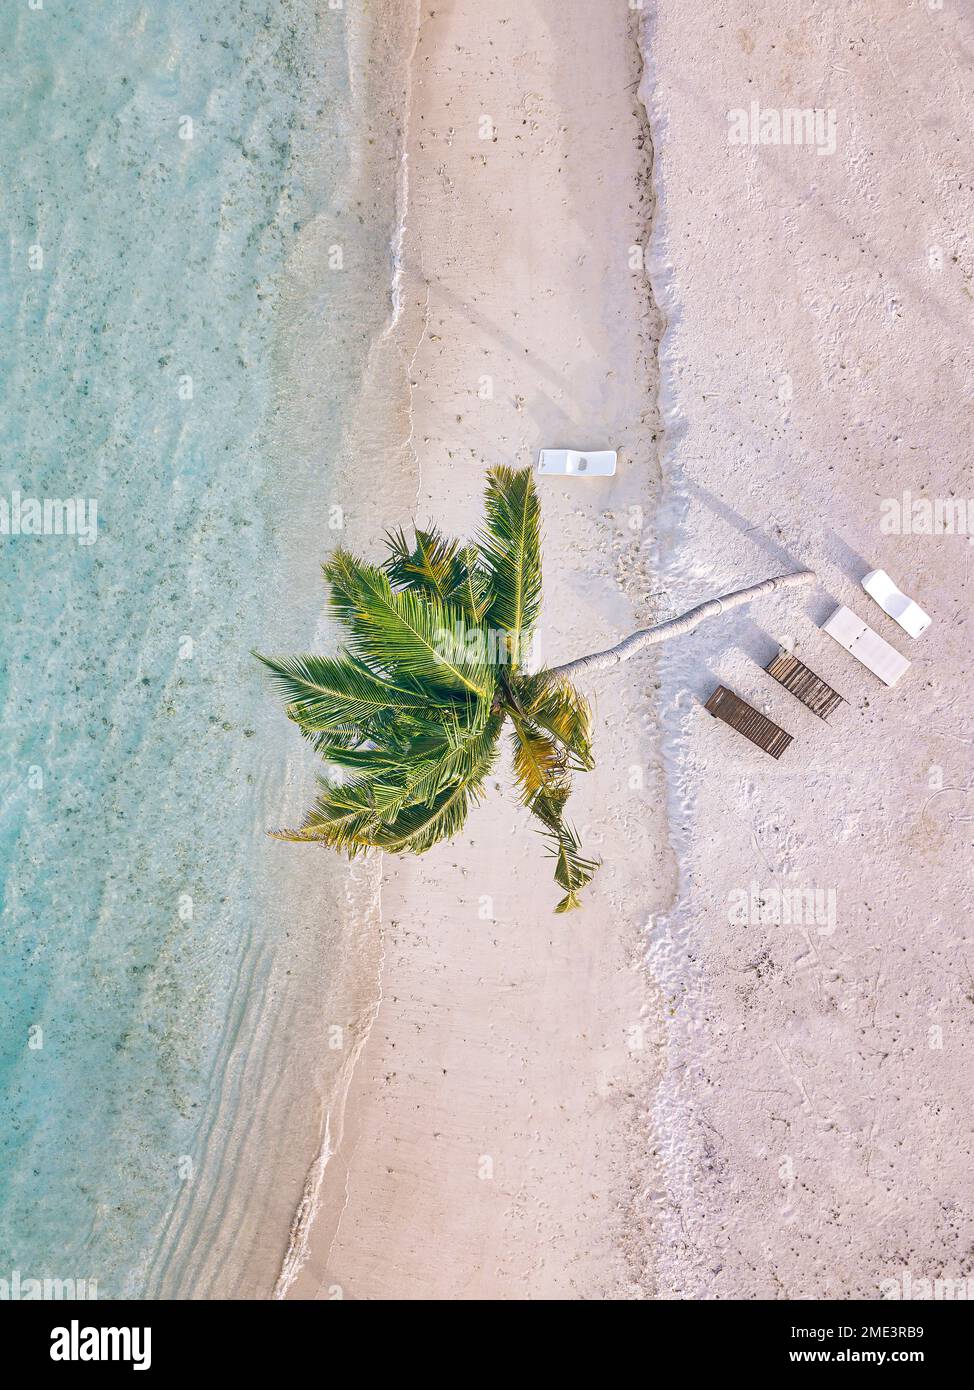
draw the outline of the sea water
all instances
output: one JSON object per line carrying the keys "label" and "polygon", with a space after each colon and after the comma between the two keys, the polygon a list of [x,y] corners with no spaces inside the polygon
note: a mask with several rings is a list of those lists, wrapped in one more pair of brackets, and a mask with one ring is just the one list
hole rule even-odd
{"label": "sea water", "polygon": [[[356,952],[368,890],[270,840],[265,829],[297,813],[311,777],[249,650],[306,650],[321,600],[307,580],[330,543],[325,517],[341,513],[341,489],[329,476],[368,345],[393,310],[397,139],[394,120],[366,120],[377,81],[368,17],[312,0],[9,0],[0,13],[0,493],[9,523],[0,527],[0,880],[0,1277],[96,1280],[100,1296],[270,1292],[307,1170],[319,1160],[330,1102],[320,1065],[323,1048],[368,1001],[356,995]],[[95,505],[95,538],[68,527],[67,498]],[[30,500],[40,507],[41,525],[12,525]],[[310,348],[302,368],[288,351],[289,332]],[[389,44],[389,74],[402,75]]]}

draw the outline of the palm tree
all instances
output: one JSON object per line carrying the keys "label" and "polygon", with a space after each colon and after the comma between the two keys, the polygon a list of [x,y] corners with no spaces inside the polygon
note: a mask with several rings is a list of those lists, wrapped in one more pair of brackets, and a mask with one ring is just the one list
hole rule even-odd
{"label": "palm tree", "polygon": [[633,635],[614,648],[556,667],[530,671],[526,663],[541,604],[540,509],[530,469],[495,467],[487,475],[484,527],[475,545],[445,538],[436,528],[415,529],[412,544],[401,531],[387,536],[388,555],[380,566],[366,565],[341,549],[323,566],[333,612],[346,630],[346,648],[333,657],[313,655],[274,659],[254,653],[270,669],[288,714],[341,779],[321,778],[318,797],[299,829],[272,832],[283,840],[324,843],[353,857],[370,848],[416,855],[459,833],[497,758],[502,733],[509,725],[514,773],[521,801],[538,820],[554,861],[554,877],[563,894],[555,910],[560,913],[579,907],[579,891],[591,881],[599,863],[584,856],[576,832],[564,817],[573,773],[593,768],[591,710],[568,676],[624,660],[647,645],[780,584],[808,581],[809,573],[780,577],[702,606],[679,619]]}

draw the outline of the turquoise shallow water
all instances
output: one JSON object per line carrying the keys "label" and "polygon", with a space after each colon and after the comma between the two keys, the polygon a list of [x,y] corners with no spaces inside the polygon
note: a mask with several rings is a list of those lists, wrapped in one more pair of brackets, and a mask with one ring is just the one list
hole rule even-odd
{"label": "turquoise shallow water", "polygon": [[[251,646],[290,646],[314,609],[303,599],[269,631],[300,487],[281,448],[274,377],[282,269],[329,178],[326,149],[306,182],[299,161],[314,121],[337,135],[348,80],[341,14],[323,39],[317,7],[307,4],[48,0],[36,11],[23,0],[0,11],[0,212],[6,245],[0,276],[0,496],[97,499],[97,542],[65,536],[0,536],[0,703],[0,879],[0,1276],[97,1278],[102,1295],[143,1293],[178,1200],[214,1145],[214,1105],[265,954],[280,947],[289,926],[275,846],[262,835],[276,807],[268,695],[247,656]],[[321,407],[333,419],[355,355],[348,355]],[[372,258],[386,280],[385,247]]]}

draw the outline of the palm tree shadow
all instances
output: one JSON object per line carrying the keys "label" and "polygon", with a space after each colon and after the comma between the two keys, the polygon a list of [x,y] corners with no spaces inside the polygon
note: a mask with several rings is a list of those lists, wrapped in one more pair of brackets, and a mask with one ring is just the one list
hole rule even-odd
{"label": "palm tree shadow", "polygon": [[875,566],[847,544],[832,527],[827,527],[827,532],[831,536],[833,546],[839,553],[842,566],[848,574],[858,582]]}
{"label": "palm tree shadow", "polygon": [[[805,559],[772,537],[758,525],[752,524],[734,508],[716,496],[706,487],[689,479],[684,479],[685,491],[724,522],[759,548],[785,572],[797,569],[813,568]],[[805,612],[816,626],[820,626],[840,601],[827,589],[820,578],[815,590],[806,593],[804,599]],[[841,562],[850,574],[859,579],[871,566],[835,536],[837,547],[842,551]]]}
{"label": "palm tree shadow", "polygon": [[761,549],[785,571],[809,568],[805,561],[774,539],[705,487],[689,478],[684,478],[684,485],[686,492],[729,526]]}
{"label": "palm tree shadow", "polygon": [[748,618],[743,625],[743,630],[737,634],[737,642],[742,651],[759,667],[763,670],[777,654],[782,645],[782,640],[769,633],[752,619]]}

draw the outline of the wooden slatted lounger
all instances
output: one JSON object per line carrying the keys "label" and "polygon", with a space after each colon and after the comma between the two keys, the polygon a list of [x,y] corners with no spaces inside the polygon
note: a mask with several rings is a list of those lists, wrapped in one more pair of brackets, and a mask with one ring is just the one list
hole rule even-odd
{"label": "wooden slatted lounger", "polygon": [[719,685],[706,703],[705,708],[713,715],[727,724],[777,760],[793,740],[791,735],[731,691]]}
{"label": "wooden slatted lounger", "polygon": [[838,705],[845,702],[844,698],[788,651],[782,648],[765,669],[768,673],[807,707],[825,721]]}

